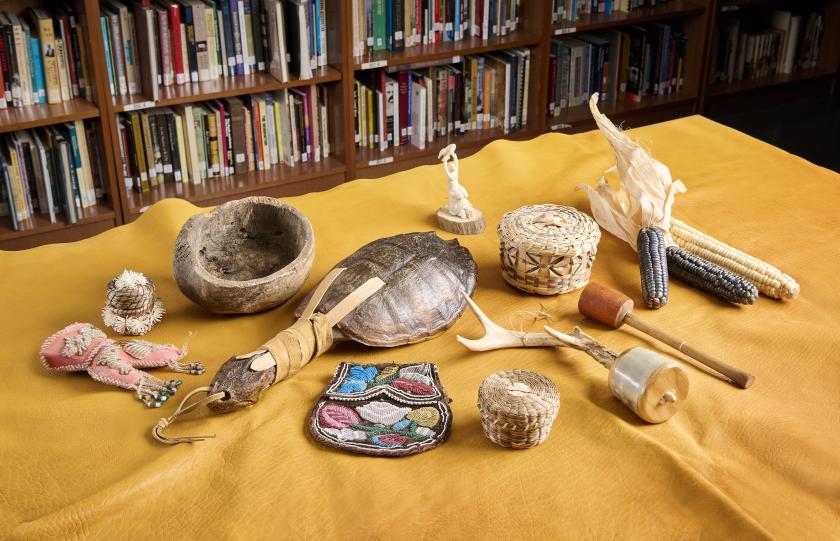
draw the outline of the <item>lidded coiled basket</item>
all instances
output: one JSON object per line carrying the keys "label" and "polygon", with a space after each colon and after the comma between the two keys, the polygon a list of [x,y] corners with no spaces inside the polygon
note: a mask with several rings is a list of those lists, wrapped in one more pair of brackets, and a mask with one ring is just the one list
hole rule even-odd
{"label": "lidded coiled basket", "polygon": [[157,297],[154,283],[140,272],[125,270],[122,274],[110,281],[106,288],[106,302],[102,312],[103,321],[106,326],[123,335],[139,336],[147,333],[161,320],[165,311],[162,302]]}
{"label": "lidded coiled basket", "polygon": [[596,220],[572,207],[548,204],[521,207],[503,216],[497,229],[500,240],[501,273],[504,279],[511,285],[527,292],[548,295],[570,292],[584,286],[588,282],[600,238],[600,230]]}
{"label": "lidded coiled basket", "polygon": [[559,393],[555,385],[547,378],[539,374],[521,369],[511,369],[491,374],[479,387],[478,404],[486,437],[499,446],[519,449],[533,447],[543,442],[547,438],[560,407]]}

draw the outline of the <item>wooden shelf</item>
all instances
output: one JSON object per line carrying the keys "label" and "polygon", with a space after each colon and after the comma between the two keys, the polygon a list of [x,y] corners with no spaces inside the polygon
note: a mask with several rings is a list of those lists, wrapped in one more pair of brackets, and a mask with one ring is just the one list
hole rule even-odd
{"label": "wooden shelf", "polygon": [[[615,103],[603,102],[598,103],[599,110],[604,114],[613,119],[634,116],[632,115],[652,113],[659,110],[682,106],[691,106],[696,100],[696,96],[685,91],[663,96],[654,96],[646,97],[638,102],[633,102],[619,99]],[[549,117],[548,122],[548,130],[553,131],[562,131],[566,129],[572,129],[580,125],[595,125],[590,111],[587,104],[569,108],[559,117]]]}
{"label": "wooden shelf", "polygon": [[41,234],[61,229],[67,229],[107,221],[113,222],[115,218],[115,213],[108,203],[100,202],[94,206],[83,210],[79,220],[73,224],[67,224],[63,217],[58,217],[57,223],[50,223],[48,217],[38,214],[25,221],[21,222],[21,229],[16,231],[11,228],[10,218],[4,217],[0,222],[0,241]]}
{"label": "wooden shelf", "polygon": [[819,78],[835,76],[835,72],[817,67],[800,71],[790,74],[776,74],[769,76],[742,80],[731,83],[722,83],[709,86],[708,93],[708,97],[712,99],[718,97],[743,93],[759,90],[766,88]]}
{"label": "wooden shelf", "polygon": [[476,130],[463,134],[449,135],[437,138],[426,144],[426,148],[422,149],[412,145],[405,145],[390,148],[384,151],[367,148],[355,148],[356,168],[368,168],[408,160],[412,160],[437,154],[442,148],[449,144],[456,144],[460,150],[482,145],[497,139],[525,139],[537,134],[532,130],[526,129],[504,134],[502,128],[492,128],[494,129]]}
{"label": "wooden shelf", "polygon": [[565,21],[555,24],[553,28],[554,35],[568,34],[651,22],[665,19],[683,17],[702,14],[706,9],[705,5],[699,1],[683,0],[673,0],[660,6],[634,9],[630,12],[614,11],[611,15],[601,14],[588,14],[580,15],[577,21]]}
{"label": "wooden shelf", "polygon": [[382,51],[372,52],[362,57],[354,57],[353,70],[362,70],[395,65],[410,64],[440,60],[457,56],[463,56],[484,53],[497,50],[538,45],[540,41],[539,36],[519,30],[507,35],[489,40],[485,40],[475,37],[466,38],[460,41],[454,41],[411,47],[401,51]]}
{"label": "wooden shelf", "polygon": [[289,88],[339,81],[342,73],[329,65],[315,72],[315,77],[308,79],[301,79],[293,78],[287,83],[280,82],[268,73],[258,73],[246,76],[240,76],[199,83],[194,83],[161,87],[159,100],[154,103],[143,95],[135,95],[114,97],[114,108],[116,112],[122,112],[128,110],[155,107],[162,107],[218,99],[233,96],[256,93],[271,92]]}
{"label": "wooden shelf", "polygon": [[15,108],[11,107],[0,110],[0,133],[29,129],[37,127],[99,117],[99,111],[95,104],[83,99],[75,99],[58,104],[47,104],[33,105]]}
{"label": "wooden shelf", "polygon": [[320,177],[345,173],[345,165],[335,157],[331,156],[319,162],[307,162],[298,164],[292,167],[281,164],[269,170],[248,172],[244,174],[208,180],[198,184],[169,182],[152,188],[147,192],[127,191],[128,211],[132,216],[140,215],[150,205],[164,198],[177,197],[196,203],[239,195],[245,196],[249,193],[273,187],[300,182]]}

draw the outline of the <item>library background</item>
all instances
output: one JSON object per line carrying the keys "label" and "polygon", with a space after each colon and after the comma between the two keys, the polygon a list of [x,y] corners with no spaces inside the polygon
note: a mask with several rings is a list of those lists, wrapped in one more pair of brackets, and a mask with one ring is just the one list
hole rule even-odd
{"label": "library background", "polygon": [[704,0],[183,0],[159,1],[77,0],[71,2],[0,0],[0,166],[0,249],[16,249],[83,238],[136,219],[151,203],[174,196],[205,206],[248,195],[286,196],[325,189],[358,178],[374,178],[435,160],[439,148],[454,142],[463,157],[496,138],[526,139],[548,132],[572,133],[595,128],[585,102],[589,94],[599,92],[603,113],[632,127],[698,113],[707,115],[764,107],[797,97],[835,95],[840,61],[840,1]]}

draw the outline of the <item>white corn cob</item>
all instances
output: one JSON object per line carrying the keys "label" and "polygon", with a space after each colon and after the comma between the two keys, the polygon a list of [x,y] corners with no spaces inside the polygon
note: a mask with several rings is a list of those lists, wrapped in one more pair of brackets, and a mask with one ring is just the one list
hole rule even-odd
{"label": "white corn cob", "polygon": [[706,259],[742,276],[754,284],[760,292],[770,297],[780,299],[793,299],[799,294],[800,286],[791,276],[785,274],[775,267],[761,260],[749,255],[691,227],[677,219],[671,217],[670,233],[673,240],[681,249]]}

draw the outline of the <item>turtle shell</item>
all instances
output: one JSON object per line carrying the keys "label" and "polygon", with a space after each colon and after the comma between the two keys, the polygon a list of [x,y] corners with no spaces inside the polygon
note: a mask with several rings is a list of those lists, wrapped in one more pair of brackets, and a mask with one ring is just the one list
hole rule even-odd
{"label": "turtle shell", "polygon": [[[371,278],[380,277],[386,285],[351,312],[336,325],[335,339],[350,339],[369,346],[387,347],[409,344],[429,339],[444,331],[458,319],[467,305],[461,289],[470,296],[476,287],[477,267],[469,251],[455,240],[445,241],[432,232],[402,234],[373,241],[337,264],[335,268],[345,268],[326,292],[316,311],[325,314],[355,289]],[[298,316],[308,301],[308,295],[297,308]]]}

